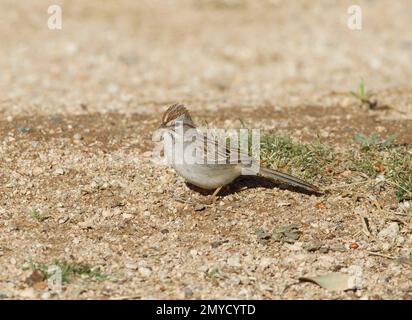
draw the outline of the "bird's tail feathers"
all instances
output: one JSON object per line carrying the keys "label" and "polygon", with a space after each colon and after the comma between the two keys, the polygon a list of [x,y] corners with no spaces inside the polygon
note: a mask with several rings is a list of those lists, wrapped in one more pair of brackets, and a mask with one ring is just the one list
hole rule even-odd
{"label": "bird's tail feathers", "polygon": [[263,167],[261,167],[258,175],[272,180],[277,180],[285,183],[292,186],[304,189],[310,192],[316,193],[320,193],[320,192],[319,188],[301,179],[291,175],[275,170]]}

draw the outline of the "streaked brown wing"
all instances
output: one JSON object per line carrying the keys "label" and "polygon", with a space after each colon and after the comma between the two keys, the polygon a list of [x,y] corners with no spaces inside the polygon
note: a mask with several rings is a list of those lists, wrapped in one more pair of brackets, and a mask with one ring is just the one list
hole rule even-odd
{"label": "streaked brown wing", "polygon": [[238,148],[227,148],[225,140],[213,139],[207,139],[206,135],[202,133],[198,133],[196,137],[196,156],[205,163],[214,164],[231,164],[236,165],[241,163],[245,165],[249,165],[254,161],[249,155]]}

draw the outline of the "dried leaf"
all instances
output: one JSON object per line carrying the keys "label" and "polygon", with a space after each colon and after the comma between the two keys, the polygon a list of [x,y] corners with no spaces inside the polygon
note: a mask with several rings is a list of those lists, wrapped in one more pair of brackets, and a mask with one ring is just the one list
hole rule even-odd
{"label": "dried leaf", "polygon": [[320,276],[308,277],[303,277],[299,278],[300,281],[313,282],[326,289],[332,291],[336,291],[353,290],[356,288],[354,278],[353,276],[348,275],[336,272],[335,272]]}
{"label": "dried leaf", "polygon": [[342,252],[346,252],[347,250],[345,246],[341,245],[334,245],[329,248],[333,251]]}
{"label": "dried leaf", "polygon": [[285,226],[279,227],[274,229],[272,233],[272,237],[274,241],[284,242],[288,243],[292,243],[292,244],[298,240],[300,236],[300,232],[297,225],[288,225],[290,226]]}
{"label": "dried leaf", "polygon": [[259,240],[260,239],[270,239],[271,236],[269,232],[263,229],[258,229],[256,232],[256,234]]}
{"label": "dried leaf", "polygon": [[309,243],[305,243],[302,248],[310,252],[314,252],[320,250],[322,248],[323,244],[320,242],[313,242]]}
{"label": "dried leaf", "polygon": [[271,237],[271,234],[266,230],[262,229],[258,229],[256,232],[256,233],[259,243],[266,245],[267,245]]}

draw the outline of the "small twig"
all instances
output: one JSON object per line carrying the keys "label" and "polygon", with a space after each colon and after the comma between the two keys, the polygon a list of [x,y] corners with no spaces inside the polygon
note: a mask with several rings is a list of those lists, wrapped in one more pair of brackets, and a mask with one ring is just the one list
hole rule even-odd
{"label": "small twig", "polygon": [[382,257],[385,258],[393,260],[397,259],[396,258],[392,256],[382,254],[374,252],[368,251],[369,255]]}
{"label": "small twig", "polygon": [[396,217],[389,218],[389,221],[398,222],[406,226],[408,226],[408,223],[397,217]]}
{"label": "small twig", "polygon": [[110,297],[109,300],[134,300],[141,299],[141,295],[131,295],[129,296],[122,296]]}
{"label": "small twig", "polygon": [[400,185],[392,181],[388,180],[385,179],[385,183],[386,182],[401,189],[406,192],[412,195],[412,192],[406,189]]}
{"label": "small twig", "polygon": [[[176,201],[184,204],[195,205],[200,203],[193,202],[188,200],[186,200],[179,198],[175,198],[175,202]],[[203,206],[208,207],[213,207],[213,205],[201,203]]]}
{"label": "small twig", "polygon": [[354,235],[353,233],[353,237],[357,238],[362,232],[363,231],[357,231]]}
{"label": "small twig", "polygon": [[325,188],[327,189],[325,190],[332,190],[348,187],[356,185],[363,184],[370,182],[369,180],[364,180],[366,181],[362,181],[350,183],[341,184]]}
{"label": "small twig", "polygon": [[[175,201],[185,204],[186,204],[194,206],[198,204],[199,203],[197,203],[190,201],[178,198],[176,198]],[[217,207],[216,204],[208,204],[202,203],[200,204],[206,208],[211,208],[215,207],[218,211],[220,208],[221,207]],[[232,213],[237,213],[237,211],[231,209],[225,208],[224,208],[221,210],[226,212],[228,211]]]}
{"label": "small twig", "polygon": [[382,214],[384,216],[388,215],[387,214],[383,209],[383,208],[379,202],[377,200],[370,197],[369,199],[375,207],[376,207],[380,214]]}
{"label": "small twig", "polygon": [[221,212],[228,212],[235,213],[235,214],[239,212],[236,211],[231,209],[225,208],[219,209],[221,208],[217,208],[218,211]]}
{"label": "small twig", "polygon": [[362,225],[362,229],[364,233],[367,237],[370,237],[372,235],[369,229],[367,219],[363,214],[359,212],[359,215],[361,219]]}
{"label": "small twig", "polygon": [[397,215],[402,216],[409,216],[405,213],[401,212],[396,212],[393,214]]}
{"label": "small twig", "polygon": [[408,113],[403,111],[402,111],[394,107],[390,106],[387,107],[397,112],[405,115],[406,114]]}

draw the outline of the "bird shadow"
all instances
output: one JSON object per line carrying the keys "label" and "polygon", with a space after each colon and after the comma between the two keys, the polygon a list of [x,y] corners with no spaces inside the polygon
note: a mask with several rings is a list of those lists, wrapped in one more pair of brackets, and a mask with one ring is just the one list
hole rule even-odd
{"label": "bird shadow", "polygon": [[[277,182],[258,176],[241,176],[236,178],[232,183],[222,188],[216,196],[223,197],[223,198],[229,195],[234,194],[246,189],[252,189],[259,188],[272,189],[277,188],[283,190],[288,190],[293,192],[300,193],[308,195],[313,195],[320,196],[324,194],[321,192],[316,192],[293,186],[279,182]],[[211,195],[216,190],[206,190],[186,182],[186,185],[192,190],[198,192],[203,195]]]}

